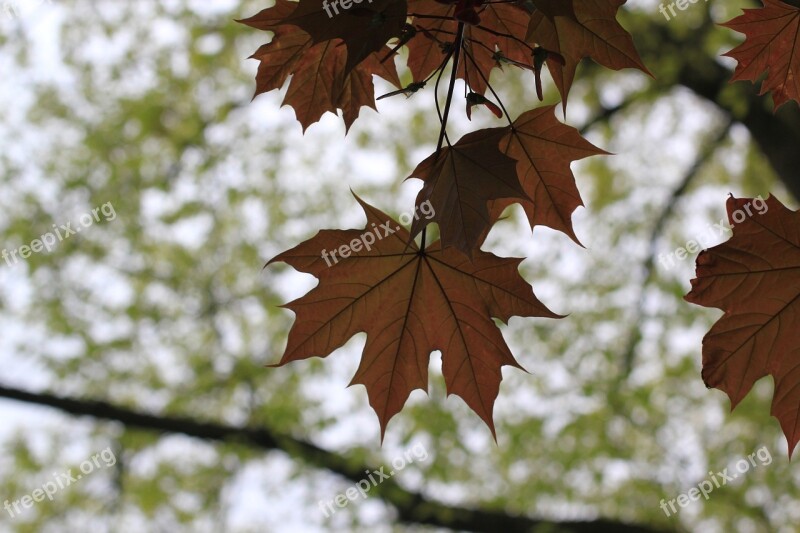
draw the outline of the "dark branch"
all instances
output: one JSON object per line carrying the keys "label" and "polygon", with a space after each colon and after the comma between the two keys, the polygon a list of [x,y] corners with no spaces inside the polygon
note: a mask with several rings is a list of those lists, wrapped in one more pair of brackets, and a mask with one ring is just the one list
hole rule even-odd
{"label": "dark branch", "polygon": [[[673,79],[667,79],[664,75],[658,81],[665,89],[672,82],[682,85],[714,104],[731,118],[745,126],[781,181],[796,199],[800,200],[800,144],[800,108],[796,102],[789,102],[774,113],[768,96],[759,96],[756,86],[749,82],[738,82],[728,87],[733,72],[717,62],[715,58],[702,52],[705,48],[704,41],[710,31],[721,31],[708,22],[700,31],[693,32],[690,38],[679,38],[673,35],[664,24],[652,23],[643,26],[641,51],[646,63],[658,63],[656,58],[668,55],[680,59],[681,63]],[[686,50],[696,50],[696,53],[685,53]]]}
{"label": "dark branch", "polygon": [[[364,478],[369,467],[348,460],[342,456],[323,449],[309,442],[261,428],[238,427],[180,417],[157,416],[138,412],[104,402],[63,397],[45,393],[34,393],[0,385],[0,397],[36,405],[49,406],[69,414],[122,423],[127,427],[163,433],[180,434],[211,441],[239,443],[267,451],[276,450],[284,452],[311,465],[331,471],[354,483]],[[370,491],[396,509],[401,522],[475,532],[519,532],[548,531],[570,533],[618,532],[623,533],[657,533],[658,530],[646,526],[601,519],[589,521],[567,521],[563,522],[542,520],[502,512],[450,506],[429,500],[419,493],[403,489],[392,479],[388,479]]]}

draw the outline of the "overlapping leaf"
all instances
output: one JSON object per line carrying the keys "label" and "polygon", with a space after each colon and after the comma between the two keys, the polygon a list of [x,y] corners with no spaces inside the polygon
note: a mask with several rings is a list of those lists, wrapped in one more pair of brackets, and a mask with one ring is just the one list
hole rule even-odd
{"label": "overlapping leaf", "polygon": [[417,198],[418,205],[429,200],[437,213],[431,220],[417,219],[412,224],[411,233],[415,236],[429,223],[438,222],[444,247],[455,246],[467,255],[478,249],[494,221],[490,218],[489,201],[504,198],[513,198],[519,201],[528,198],[518,179],[516,161],[499,150],[499,143],[506,132],[505,128],[491,128],[469,133],[452,146],[443,148],[439,153],[434,153],[417,166],[409,177],[424,180],[424,185]]}
{"label": "overlapping leaf", "polygon": [[731,81],[748,80],[756,82],[766,71],[767,75],[761,86],[761,94],[772,91],[774,103],[776,109],[791,99],[800,102],[800,9],[777,0],[764,0],[764,7],[755,9],[745,9],[744,14],[723,25],[746,35],[746,41],[724,55],[734,58],[739,61]]}
{"label": "overlapping leaf", "polygon": [[504,128],[507,132],[500,140],[500,151],[517,161],[518,178],[528,199],[506,199],[494,201],[491,207],[492,221],[497,220],[504,208],[513,203],[519,202],[525,210],[532,228],[537,225],[544,225],[566,234],[579,244],[572,225],[571,217],[576,208],[583,205],[570,164],[575,161],[594,155],[608,154],[585,140],[577,130],[558,121],[555,116],[555,106],[546,106],[523,113],[511,126]]}
{"label": "overlapping leaf", "polygon": [[[524,41],[530,14],[523,8],[513,3],[491,3],[483,6],[479,11],[480,21],[479,25],[467,25],[464,34],[464,53],[459,63],[458,77],[467,81],[474,93],[485,94],[492,69],[498,66],[498,58],[505,58],[512,62],[532,67],[531,49]],[[455,18],[456,2],[447,3],[434,0],[410,0],[408,5],[414,27],[420,29],[415,37],[407,44],[409,51],[408,66],[415,82],[423,81],[440,67],[455,38],[458,22]]]}
{"label": "overlapping leaf", "polygon": [[[460,396],[485,422],[494,434],[493,407],[502,378],[501,367],[507,365],[521,368],[510,352],[492,317],[505,322],[512,316],[558,317],[542,304],[517,271],[521,259],[503,258],[480,251],[470,260],[452,248],[442,249],[438,241],[422,251],[410,240],[410,234],[386,214],[357,198],[368,218],[364,230],[323,230],[311,239],[276,257],[271,262],[282,261],[319,279],[319,285],[304,296],[286,305],[296,316],[284,355],[276,366],[316,356],[325,357],[360,332],[366,332],[367,338],[361,362],[350,384],[362,384],[366,387],[371,405],[379,418],[382,436],[390,419],[401,410],[411,392],[417,388],[427,390],[429,357],[432,351],[441,350],[443,372],[448,393]],[[363,244],[372,241],[368,248]]]}
{"label": "overlapping leaf", "polygon": [[[624,0],[538,0],[506,2],[467,2],[451,0],[376,0],[349,3],[348,9],[327,0],[278,0],[276,5],[243,22],[259,29],[276,32],[275,39],[252,56],[262,61],[257,93],[279,87],[290,74],[302,74],[303,83],[295,82],[285,101],[304,117],[298,116],[305,128],[325,112],[342,108],[350,126],[362,105],[375,106],[369,76],[374,73],[399,86],[393,62],[387,59],[387,43],[398,37],[409,48],[408,63],[416,87],[441,68],[452,51],[459,22],[466,21],[457,75],[468,83],[473,93],[483,95],[488,89],[488,81],[494,68],[510,64],[538,72],[533,53],[535,44],[548,53],[546,61],[565,102],[579,60],[588,56],[611,69],[633,67],[645,70],[628,34],[614,18]],[[349,79],[354,73],[359,78],[356,82]]]}
{"label": "overlapping leaf", "polygon": [[[325,357],[360,331],[368,333],[362,361],[351,383],[365,384],[383,434],[389,420],[401,410],[412,390],[427,387],[427,369],[431,351],[441,350],[447,393],[459,395],[494,431],[492,413],[504,365],[518,366],[492,318],[505,322],[512,316],[555,316],[536,297],[518,273],[519,259],[505,259],[480,251],[480,245],[506,205],[521,202],[532,226],[544,224],[575,237],[570,216],[581,201],[570,168],[571,162],[602,152],[555,119],[553,106],[523,113],[512,126],[476,131],[430,155],[410,176],[424,181],[416,202],[434,207],[431,218],[415,218],[409,233],[380,211],[359,200],[368,217],[364,230],[321,231],[313,238],[274,258],[319,278],[319,286],[286,306],[298,315],[279,365],[314,356]],[[587,54],[604,64],[633,67],[615,55],[620,32],[631,42],[614,18],[622,0],[587,0],[588,11],[570,1],[538,0],[487,3],[482,0],[409,0],[388,0],[334,5],[323,0],[279,1],[244,23],[275,35],[252,56],[260,60],[256,94],[288,86],[284,103],[292,106],[305,129],[327,111],[341,110],[348,129],[364,105],[375,107],[371,75],[377,74],[399,87],[392,94],[415,92],[457,52],[453,48],[460,23],[464,25],[456,75],[467,82],[467,114],[475,106],[485,106],[501,119],[502,108],[484,97],[492,69],[506,63],[536,71],[536,82],[544,60],[558,57],[563,63],[559,88],[566,95],[578,61]],[[415,82],[402,89],[389,51],[408,45],[408,64]],[[432,221],[439,224],[441,240],[420,251],[412,240]],[[540,22],[534,32],[530,23],[542,15],[551,26]]]}
{"label": "overlapping leaf", "polygon": [[422,179],[425,183],[417,198],[417,202],[431,201],[437,213],[433,220],[416,220],[412,226],[412,235],[416,235],[430,222],[438,222],[445,246],[454,245],[466,253],[478,248],[505,208],[514,203],[520,203],[525,210],[531,226],[544,225],[563,232],[580,244],[574,232],[571,219],[572,213],[582,202],[569,164],[586,157],[608,153],[587,142],[574,128],[561,124],[555,117],[555,106],[545,106],[523,113],[511,126],[481,130],[468,134],[451,147],[444,148],[438,156],[434,153],[421,163],[409,177]]}
{"label": "overlapping leaf", "polygon": [[545,49],[559,54],[565,59],[565,65],[552,58],[545,60],[565,105],[569,91],[573,82],[578,63],[585,57],[590,57],[596,62],[610,69],[636,68],[650,74],[641,60],[630,35],[616,20],[617,11],[627,0],[534,0],[536,9],[532,15],[527,34],[528,42],[537,44]]}
{"label": "overlapping leaf", "polygon": [[340,3],[330,0],[300,0],[295,4],[297,8],[280,21],[282,25],[295,25],[310,35],[315,44],[341,39],[347,50],[347,58],[343,72],[345,76],[359,63],[368,57],[371,53],[381,51],[389,40],[400,35],[406,19],[407,4],[405,0],[361,0],[357,2],[351,0],[347,9]]}
{"label": "overlapping leaf", "polygon": [[274,6],[264,10],[255,16],[240,22],[259,29],[274,32],[273,41],[261,47],[252,57],[260,61],[257,77],[256,95],[276,89],[280,89],[291,75],[291,80],[283,103],[292,107],[304,130],[319,119],[326,112],[336,113],[338,108],[342,110],[345,123],[348,129],[358,116],[361,106],[375,107],[372,75],[376,74],[400,88],[400,82],[393,61],[380,62],[389,48],[384,46],[385,51],[370,53],[354,67],[350,73],[345,75],[348,52],[342,41],[335,39],[314,43],[310,35],[294,25],[283,22],[296,10],[297,3],[286,0],[278,0]]}
{"label": "overlapping leaf", "polygon": [[775,382],[771,414],[778,419],[788,442],[790,455],[800,439],[800,339],[797,334],[800,329],[800,213],[790,211],[774,197],[768,198],[763,206],[752,199],[737,199],[730,197],[727,203],[728,218],[734,228],[731,240],[702,252],[697,259],[697,277],[692,282],[692,289],[685,298],[695,304],[722,309],[725,313],[704,338],[702,377],[707,386],[720,389],[730,397],[732,409],[745,397],[756,381],[769,374]]}

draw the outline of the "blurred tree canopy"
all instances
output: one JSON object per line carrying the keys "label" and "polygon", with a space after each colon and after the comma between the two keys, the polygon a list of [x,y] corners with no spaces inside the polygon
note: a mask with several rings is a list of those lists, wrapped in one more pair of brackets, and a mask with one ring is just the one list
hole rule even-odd
{"label": "blurred tree canopy", "polygon": [[[769,412],[773,381],[764,378],[732,414],[722,391],[706,390],[700,377],[701,338],[721,313],[685,304],[694,257],[668,265],[657,258],[706,234],[723,217],[726,195],[775,195],[795,209],[800,193],[800,112],[793,102],[776,112],[750,83],[727,84],[734,62],[720,56],[742,37],[717,25],[755,2],[697,2],[668,22],[654,1],[630,2],[619,16],[656,79],[632,71],[610,72],[586,61],[580,68],[565,120],[614,156],[594,157],[573,166],[586,207],[574,216],[582,250],[561,234],[539,227],[533,240],[517,205],[483,247],[500,255],[527,256],[521,271],[544,303],[567,319],[514,319],[502,332],[528,374],[507,367],[495,409],[498,443],[460,400],[446,398],[438,354],[432,359],[429,398],[418,391],[390,425],[383,445],[363,387],[347,388],[365,340],[361,334],[331,356],[271,370],[263,367],[278,360],[294,316],[277,306],[304,293],[315,281],[280,265],[261,270],[266,260],[324,228],[360,227],[363,218],[349,190],[397,215],[411,206],[420,183],[400,181],[435,145],[438,120],[432,110],[432,89],[379,103],[380,115],[366,109],[346,137],[341,119],[328,115],[304,135],[277,91],[250,101],[256,62],[246,60],[264,36],[233,22],[266,7],[263,1],[123,1],[21,2],[13,14],[0,12],[0,236],[3,249],[16,249],[104,205],[114,206],[52,249],[0,267],[1,368],[0,501],[15,501],[106,448],[117,460],[14,517],[0,509],[2,531],[393,531],[436,530],[512,531],[794,531],[800,520],[800,473],[788,462],[785,438]],[[772,459],[668,517],[659,506],[764,446]],[[369,493],[326,517],[321,504],[415,447],[427,453]],[[510,68],[492,79],[512,115],[536,103],[531,77]],[[492,125],[490,113],[475,112],[475,123]],[[546,102],[557,102],[556,90],[548,86]],[[392,90],[376,78],[376,94]],[[455,125],[466,130],[466,118],[458,114]]]}

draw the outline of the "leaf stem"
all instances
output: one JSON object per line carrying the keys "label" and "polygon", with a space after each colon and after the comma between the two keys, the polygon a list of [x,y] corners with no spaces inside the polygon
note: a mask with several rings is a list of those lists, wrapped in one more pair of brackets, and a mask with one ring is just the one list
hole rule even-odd
{"label": "leaf stem", "polygon": [[[453,52],[452,57],[453,61],[447,96],[443,115],[441,119],[441,125],[439,137],[436,150],[436,158],[440,154],[446,135],[446,128],[453,96],[456,78],[457,78],[459,63],[465,25],[463,22],[459,22],[453,47]],[[422,231],[420,250],[424,253],[426,242],[426,234],[427,226]]]}
{"label": "leaf stem", "polygon": [[510,126],[511,126],[513,130],[513,123],[508,112],[499,96],[492,87],[487,76],[483,74],[473,56],[465,49],[464,51],[468,58],[473,64],[476,68],[476,70],[484,82],[485,82],[488,89],[492,94],[497,101]]}
{"label": "leaf stem", "polygon": [[455,83],[457,77],[461,50],[465,25],[463,22],[459,22],[453,47],[453,62],[452,69],[445,106],[436,152],[437,158],[442,148],[445,137],[448,118],[453,96]]}

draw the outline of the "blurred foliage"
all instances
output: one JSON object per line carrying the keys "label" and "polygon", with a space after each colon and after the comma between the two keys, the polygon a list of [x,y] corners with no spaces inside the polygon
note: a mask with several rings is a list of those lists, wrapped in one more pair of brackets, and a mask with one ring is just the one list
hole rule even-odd
{"label": "blurred foliage", "polygon": [[[660,50],[644,58],[657,79],[582,65],[567,111],[567,122],[578,127],[606,108],[628,101],[624,109],[588,129],[591,141],[615,154],[574,165],[586,206],[575,215],[576,230],[586,249],[547,229],[537,227],[532,239],[518,207],[491,234],[484,248],[500,255],[526,256],[522,271],[544,303],[569,317],[559,321],[515,318],[503,332],[529,374],[506,368],[495,412],[499,444],[460,400],[446,398],[438,354],[433,358],[429,396],[416,391],[379,446],[378,426],[362,388],[346,389],[365,339],[361,335],[326,360],[305,361],[275,371],[262,366],[278,359],[293,317],[278,305],[301,294],[315,283],[283,266],[262,267],[269,258],[324,228],[355,227],[362,221],[348,188],[393,214],[408,210],[420,183],[401,181],[433,148],[438,125],[429,88],[410,99],[382,100],[380,116],[366,109],[346,138],[341,120],[329,115],[303,137],[290,109],[273,93],[250,102],[255,64],[245,59],[265,37],[233,22],[263,8],[263,3],[172,0],[160,2],[67,2],[41,5],[15,19],[0,19],[0,110],[1,245],[11,250],[110,201],[116,213],[29,260],[0,268],[0,314],[4,328],[2,381],[154,412],[232,424],[262,426],[316,442],[326,448],[379,467],[421,442],[430,456],[407,467],[397,481],[436,500],[554,518],[605,517],[701,531],[793,531],[800,518],[800,474],[790,466],[778,422],[768,417],[772,383],[764,379],[731,415],[723,393],[705,389],[700,378],[700,339],[720,313],[691,306],[681,300],[694,270],[690,259],[665,268],[658,260],[649,281],[644,271],[653,224],[698,153],[726,122],[716,107],[675,86],[672,77],[684,54],[715,53],[730,47],[737,37],[708,23],[707,6],[698,3],[667,24],[652,2],[633,5],[622,18],[643,50]],[[400,530],[391,509],[374,500],[352,503],[327,520],[317,508],[349,485],[288,455],[163,435],[59,415],[2,441],[0,499],[16,499],[110,445],[118,451],[118,463],[12,519],[0,512],[0,530],[197,531]],[[680,198],[655,248],[666,255],[723,217],[726,194],[786,194],[744,130],[736,125]],[[764,445],[774,459],[668,519],[658,506]],[[509,68],[491,80],[513,117],[534,103],[531,75]],[[652,22],[694,46],[683,50],[659,48],[657,34],[643,30]],[[453,127],[461,133],[492,122],[488,113],[478,113],[470,126],[459,107]],[[735,7],[714,3],[715,21],[735,15]],[[631,336],[639,337],[630,370],[623,363]],[[736,98],[735,84],[722,97]]]}

